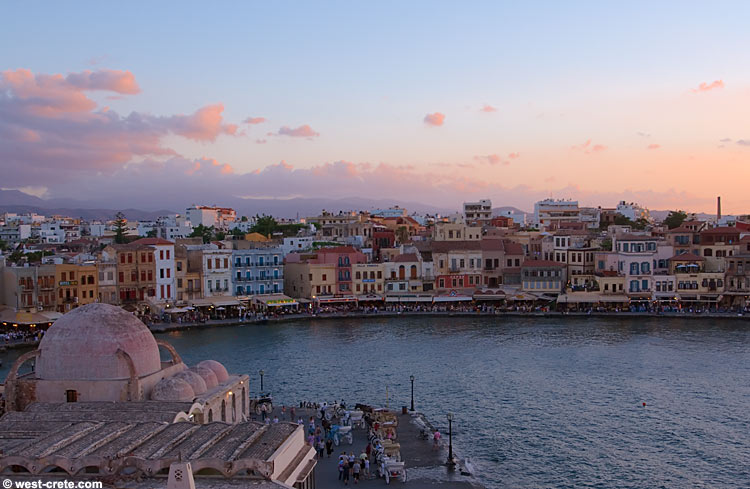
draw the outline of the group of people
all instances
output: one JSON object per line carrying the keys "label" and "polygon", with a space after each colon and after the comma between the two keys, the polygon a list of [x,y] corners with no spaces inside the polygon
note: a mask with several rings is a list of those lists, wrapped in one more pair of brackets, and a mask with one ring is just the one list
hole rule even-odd
{"label": "group of people", "polygon": [[44,330],[8,330],[0,334],[0,338],[5,344],[18,343],[39,341],[44,334]]}
{"label": "group of people", "polygon": [[368,479],[371,477],[370,470],[370,464],[369,455],[364,451],[356,458],[353,451],[348,453],[343,450],[338,459],[338,479],[344,482],[344,485],[348,485],[350,479],[353,479],[354,484],[358,484],[360,479]]}

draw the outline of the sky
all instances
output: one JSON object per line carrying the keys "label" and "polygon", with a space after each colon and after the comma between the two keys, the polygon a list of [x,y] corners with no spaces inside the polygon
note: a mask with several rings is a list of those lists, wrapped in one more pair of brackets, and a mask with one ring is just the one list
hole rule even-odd
{"label": "sky", "polygon": [[653,209],[713,210],[720,194],[724,213],[750,213],[750,193],[745,191],[750,171],[750,35],[748,2],[402,2],[164,2],[5,2],[0,9],[8,20],[0,32],[0,189],[18,189],[46,198],[132,198],[134,206],[158,206],[160,193],[211,194],[218,205],[223,195],[257,198],[324,197],[389,198],[455,207],[464,201],[491,198],[495,206],[512,205],[529,211],[535,201],[548,197],[577,199],[581,205],[614,206],[620,200],[634,201]]}

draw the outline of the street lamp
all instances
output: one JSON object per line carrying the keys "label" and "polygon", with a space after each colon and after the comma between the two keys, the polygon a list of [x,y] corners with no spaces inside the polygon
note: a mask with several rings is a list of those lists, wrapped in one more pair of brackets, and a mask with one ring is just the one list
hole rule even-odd
{"label": "street lamp", "polygon": [[412,375],[410,376],[411,386],[411,410],[412,412],[415,410],[414,403],[414,383],[415,379],[414,375]]}
{"label": "street lamp", "polygon": [[455,463],[453,459],[452,444],[452,428],[453,414],[448,412],[447,417],[449,424],[449,452],[447,462],[446,462],[449,467],[454,467]]}
{"label": "street lamp", "polygon": [[264,370],[261,369],[259,372],[260,376],[260,389],[262,395],[264,389],[263,384]]}

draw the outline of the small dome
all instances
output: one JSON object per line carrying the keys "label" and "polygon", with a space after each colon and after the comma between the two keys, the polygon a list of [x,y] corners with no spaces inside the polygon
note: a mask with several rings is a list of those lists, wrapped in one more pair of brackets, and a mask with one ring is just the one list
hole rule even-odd
{"label": "small dome", "polygon": [[100,303],[94,303],[78,307],[60,317],[46,332],[39,345],[40,354],[36,366],[37,378],[47,380],[113,380],[128,379],[130,375],[127,361],[116,355],[117,350],[121,350],[128,354],[133,362],[137,376],[141,377],[158,372],[161,368],[159,349],[152,334],[144,324],[132,314],[125,311],[121,307]]}
{"label": "small dome", "polygon": [[199,375],[204,381],[207,389],[211,389],[219,385],[216,375],[212,369],[204,367],[198,365],[190,368],[189,370]]}
{"label": "small dome", "polygon": [[185,370],[180,372],[172,377],[183,380],[187,382],[191,387],[195,395],[201,395],[207,391],[207,387],[206,383],[200,375],[195,372],[189,370]]}
{"label": "small dome", "polygon": [[217,361],[213,360],[205,360],[200,362],[197,366],[202,367],[209,368],[216,374],[217,380],[219,384],[223,383],[227,381],[229,376],[226,369],[222,364]]}
{"label": "small dome", "polygon": [[154,387],[150,396],[152,400],[163,401],[191,401],[195,398],[195,394],[191,386],[187,381],[180,378],[171,377],[160,380]]}

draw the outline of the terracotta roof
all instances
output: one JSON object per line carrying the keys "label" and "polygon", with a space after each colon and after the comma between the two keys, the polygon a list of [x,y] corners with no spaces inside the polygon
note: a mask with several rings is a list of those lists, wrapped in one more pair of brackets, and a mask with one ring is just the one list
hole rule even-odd
{"label": "terracotta roof", "polygon": [[417,255],[413,253],[409,253],[405,254],[399,255],[394,258],[393,262],[415,262],[419,261]]}
{"label": "terracotta roof", "polygon": [[643,240],[658,240],[658,238],[653,236],[647,235],[638,235],[630,233],[618,235],[616,237],[616,241],[622,241]]}
{"label": "terracotta roof", "polygon": [[531,267],[537,268],[548,267],[565,267],[566,265],[562,263],[554,261],[546,260],[525,260],[522,264],[522,268]]}
{"label": "terracotta roof", "polygon": [[717,227],[703,230],[700,234],[728,234],[726,233],[738,234],[739,232],[738,228],[726,226],[721,227]]}
{"label": "terracotta roof", "polygon": [[432,253],[444,253],[452,251],[465,250],[481,250],[481,242],[477,240],[478,241],[433,241],[431,244]]}
{"label": "terracotta roof", "polygon": [[165,239],[161,238],[142,238],[132,242],[131,244],[146,245],[174,245],[174,243]]}
{"label": "terracotta roof", "polygon": [[703,261],[706,259],[693,253],[685,253],[683,254],[679,254],[674,256],[669,260],[676,261]]}
{"label": "terracotta roof", "polygon": [[352,246],[337,246],[339,247],[326,248],[322,248],[316,251],[318,253],[354,253],[358,251]]}
{"label": "terracotta roof", "polygon": [[511,241],[504,240],[505,251],[506,255],[524,255],[523,247],[521,244]]}
{"label": "terracotta roof", "polygon": [[667,233],[673,234],[674,233],[688,233],[697,232],[687,227],[684,224],[680,226],[667,231]]}

